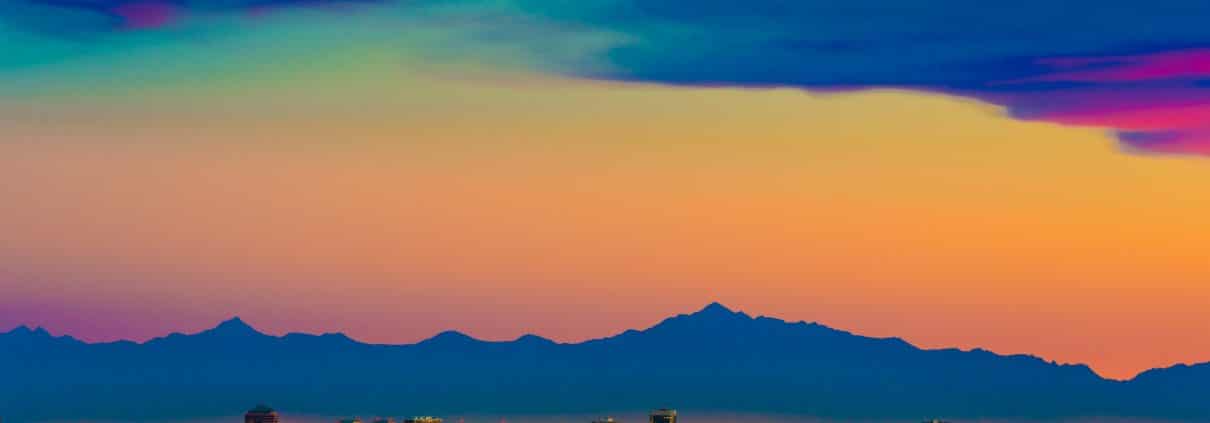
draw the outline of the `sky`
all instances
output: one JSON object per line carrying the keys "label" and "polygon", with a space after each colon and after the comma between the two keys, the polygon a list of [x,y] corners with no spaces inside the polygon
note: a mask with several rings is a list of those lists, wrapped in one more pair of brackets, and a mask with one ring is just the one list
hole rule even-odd
{"label": "sky", "polygon": [[1210,3],[1154,0],[1146,9],[1120,2],[1024,2],[1004,11],[965,2],[800,1],[694,2],[499,0],[13,0],[0,9],[0,330],[27,323],[92,341],[135,339],[201,330],[236,314],[268,333],[341,331],[368,342],[411,343],[450,328],[489,340],[534,333],[568,342],[607,336],[717,301],[753,314],[812,321],[870,336],[897,336],[923,347],[974,347],[1088,364],[1105,377],[1126,378],[1148,368],[1210,360],[1210,227],[1210,126],[1210,28],[1202,24]]}

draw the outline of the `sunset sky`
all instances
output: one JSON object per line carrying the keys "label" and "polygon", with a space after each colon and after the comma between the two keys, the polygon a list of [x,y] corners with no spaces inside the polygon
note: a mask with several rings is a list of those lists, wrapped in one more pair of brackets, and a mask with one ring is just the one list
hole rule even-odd
{"label": "sunset sky", "polygon": [[[817,2],[735,11],[724,2],[704,1],[692,12],[619,0],[591,0],[570,6],[540,0],[352,1],[17,0],[0,6],[0,331],[25,323],[91,341],[135,339],[201,330],[235,314],[268,333],[340,331],[369,342],[410,343],[450,328],[484,339],[511,339],[529,332],[568,342],[606,336],[716,301],[755,314],[812,321],[870,336],[899,336],[921,347],[974,347],[1088,364],[1105,377],[1126,378],[1148,368],[1210,359],[1210,83],[1210,29],[1194,18],[1210,12],[1201,2],[1159,1],[1152,12],[1104,7],[1096,17],[1056,23],[1068,11],[1039,8],[1002,27],[970,19],[986,13],[958,5],[942,14],[906,8],[890,16],[870,16]],[[1151,31],[1120,29],[1130,22],[1144,22]]]}

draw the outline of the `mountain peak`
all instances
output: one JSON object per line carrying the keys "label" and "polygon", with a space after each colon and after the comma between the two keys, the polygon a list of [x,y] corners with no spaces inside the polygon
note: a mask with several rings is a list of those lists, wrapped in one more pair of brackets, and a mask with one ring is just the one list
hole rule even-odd
{"label": "mountain peak", "polygon": [[5,334],[20,335],[35,335],[39,336],[50,337],[49,333],[46,329],[41,327],[42,326],[31,327],[27,325],[19,325],[14,328]]}
{"label": "mountain peak", "polygon": [[717,302],[712,302],[696,312],[688,314],[681,314],[664,320],[658,324],[644,331],[640,331],[636,334],[677,332],[682,334],[687,333],[713,332],[721,329],[732,330],[741,330],[754,322],[754,319],[745,313],[734,311]]}
{"label": "mountain peak", "polygon": [[550,344],[555,344],[555,342],[549,339],[539,336],[532,334],[525,334],[512,341],[518,343],[541,344],[545,345]]}
{"label": "mountain peak", "polygon": [[19,325],[6,332],[0,333],[0,337],[28,342],[47,342],[70,343],[81,343],[77,339],[68,335],[61,335],[57,336],[53,335],[46,329],[40,326]]}
{"label": "mountain peak", "polygon": [[729,320],[739,318],[743,320],[748,320],[752,319],[746,313],[735,311],[718,302],[712,302],[698,311],[687,316],[695,319],[716,320]]}
{"label": "mountain peak", "polygon": [[239,317],[236,316],[222,322],[213,328],[204,332],[208,333],[227,335],[262,335],[262,334]]}
{"label": "mountain peak", "polygon": [[721,313],[734,314],[732,310],[720,303],[716,301],[708,304],[696,313],[694,314],[700,314],[704,313],[715,314]]}
{"label": "mountain peak", "polygon": [[432,337],[421,342],[421,344],[456,344],[477,342],[478,340],[461,332],[454,330],[448,330],[439,333]]}

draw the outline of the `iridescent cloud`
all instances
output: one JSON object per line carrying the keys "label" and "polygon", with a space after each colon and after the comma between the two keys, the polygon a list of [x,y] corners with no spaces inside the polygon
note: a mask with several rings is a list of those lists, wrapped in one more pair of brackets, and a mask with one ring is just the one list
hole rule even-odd
{"label": "iridescent cloud", "polygon": [[[1059,4],[1043,0],[1027,0],[1003,7],[973,2],[943,0],[908,2],[856,0],[840,4],[831,0],[676,1],[596,0],[569,2],[550,0],[210,0],[19,0],[0,10],[10,25],[44,33],[100,35],[133,30],[155,30],[191,16],[256,13],[271,8],[326,6],[359,3],[390,3],[406,12],[437,8],[476,20],[479,27],[500,25],[500,29],[482,34],[481,42],[531,47],[549,40],[539,31],[524,31],[514,24],[520,20],[539,20],[564,29],[622,35],[611,48],[582,52],[589,66],[553,67],[554,71],[579,77],[692,85],[783,86],[822,90],[845,90],[887,87],[957,94],[1005,106],[1013,116],[1074,125],[1103,127],[1117,132],[1129,151],[1200,154],[1210,148],[1202,123],[1210,120],[1206,80],[1210,78],[1210,26],[1203,24],[1210,13],[1210,3],[1200,0],[1157,0],[1140,7],[1136,2],[1076,0]],[[1139,143],[1140,139],[1182,139],[1179,149],[1165,143]],[[93,42],[103,42],[111,37],[94,37]],[[355,17],[340,24],[356,25]]]}

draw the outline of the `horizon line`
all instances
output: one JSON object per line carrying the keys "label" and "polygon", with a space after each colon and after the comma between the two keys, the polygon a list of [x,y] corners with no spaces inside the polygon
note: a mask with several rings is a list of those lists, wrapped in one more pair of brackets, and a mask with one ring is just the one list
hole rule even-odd
{"label": "horizon line", "polygon": [[465,332],[455,329],[440,330],[432,335],[411,343],[380,343],[363,341],[350,336],[341,331],[320,333],[293,331],[277,334],[266,333],[246,321],[238,315],[234,315],[208,328],[188,333],[176,331],[160,336],[154,336],[142,341],[127,339],[119,339],[107,341],[87,341],[66,333],[57,335],[41,325],[19,324],[0,335],[9,335],[23,328],[30,333],[43,333],[53,338],[65,338],[87,345],[119,344],[124,343],[142,345],[176,336],[195,336],[213,332],[227,325],[237,325],[261,336],[282,339],[292,335],[320,337],[329,336],[339,336],[361,345],[394,347],[416,346],[444,336],[458,336],[473,342],[503,344],[520,342],[528,338],[536,338],[557,345],[573,346],[610,339],[632,332],[645,332],[672,319],[697,315],[713,311],[724,312],[749,320],[770,319],[791,325],[816,325],[862,338],[880,340],[897,340],[915,349],[923,351],[958,351],[966,353],[983,352],[1002,357],[1030,357],[1053,365],[1083,367],[1101,379],[1117,382],[1129,382],[1150,371],[1202,365],[1210,365],[1210,360],[1191,362],[1177,362],[1167,365],[1149,367],[1123,379],[1108,377],[1098,372],[1094,366],[1080,362],[1061,362],[1031,353],[1003,353],[982,347],[963,348],[954,346],[931,348],[921,347],[899,336],[879,337],[866,335],[816,322],[798,321],[789,321],[777,317],[761,315],[750,315],[742,310],[730,308],[718,301],[713,301],[695,311],[666,317],[653,324],[642,329],[629,328],[606,336],[589,338],[578,341],[559,341],[530,332],[526,332],[512,339],[495,340],[478,338]]}

